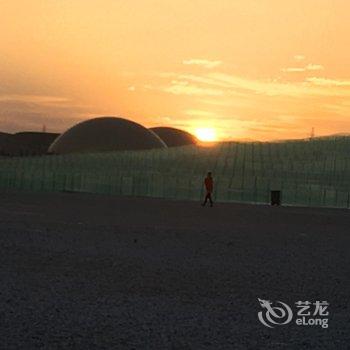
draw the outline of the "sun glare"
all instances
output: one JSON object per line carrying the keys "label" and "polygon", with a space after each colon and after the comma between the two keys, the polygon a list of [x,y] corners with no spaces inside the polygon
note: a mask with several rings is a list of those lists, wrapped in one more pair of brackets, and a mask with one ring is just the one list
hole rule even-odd
{"label": "sun glare", "polygon": [[207,142],[212,142],[216,141],[216,133],[214,129],[212,128],[199,128],[195,130],[195,135],[200,141]]}

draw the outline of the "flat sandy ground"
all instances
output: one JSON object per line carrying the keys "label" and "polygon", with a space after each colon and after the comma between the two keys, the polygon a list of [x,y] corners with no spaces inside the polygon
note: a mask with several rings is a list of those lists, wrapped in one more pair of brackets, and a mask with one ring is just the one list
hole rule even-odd
{"label": "flat sandy ground", "polygon": [[[344,210],[274,207],[237,204],[218,204],[211,208],[202,208],[198,203],[137,198],[128,198],[83,194],[2,194],[0,204],[0,349],[283,349],[350,349],[350,211]],[[329,301],[329,329],[324,329],[319,326],[298,326],[293,322],[270,329],[259,323],[257,314],[261,309],[257,298],[282,301],[292,306],[297,301]]]}

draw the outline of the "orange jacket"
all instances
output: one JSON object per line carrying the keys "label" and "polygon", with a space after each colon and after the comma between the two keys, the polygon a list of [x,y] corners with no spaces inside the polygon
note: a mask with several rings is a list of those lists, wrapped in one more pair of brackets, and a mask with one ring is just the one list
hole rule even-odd
{"label": "orange jacket", "polygon": [[209,177],[206,177],[204,182],[207,192],[212,192],[213,190],[213,178]]}

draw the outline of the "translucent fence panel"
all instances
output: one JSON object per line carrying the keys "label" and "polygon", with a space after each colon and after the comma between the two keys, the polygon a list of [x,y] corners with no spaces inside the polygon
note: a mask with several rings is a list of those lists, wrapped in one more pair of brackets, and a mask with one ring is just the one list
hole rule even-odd
{"label": "translucent fence panel", "polygon": [[269,203],[271,190],[282,190],[282,203],[293,205],[320,206],[349,208],[350,186],[350,137],[344,137],[317,139],[306,141],[291,141],[271,143],[243,143],[233,142],[223,143],[213,147],[202,147],[190,146],[160,150],[129,152],[120,152],[57,156],[51,156],[20,158],[0,158],[0,187],[2,191],[14,191],[55,192],[62,191],[104,193],[128,196],[144,196],[192,200],[200,200],[204,195],[203,179],[208,171],[212,171],[215,180],[214,197],[217,201],[237,201],[259,203]]}

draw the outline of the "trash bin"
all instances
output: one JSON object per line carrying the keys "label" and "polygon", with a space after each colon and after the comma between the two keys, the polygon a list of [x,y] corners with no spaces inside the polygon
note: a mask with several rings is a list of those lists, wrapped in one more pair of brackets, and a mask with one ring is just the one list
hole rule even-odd
{"label": "trash bin", "polygon": [[272,191],[271,192],[271,203],[272,207],[273,205],[277,205],[277,206],[281,205],[281,191],[274,190]]}

